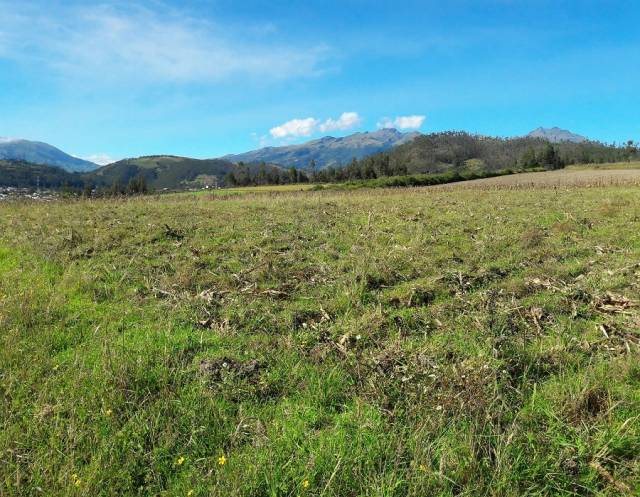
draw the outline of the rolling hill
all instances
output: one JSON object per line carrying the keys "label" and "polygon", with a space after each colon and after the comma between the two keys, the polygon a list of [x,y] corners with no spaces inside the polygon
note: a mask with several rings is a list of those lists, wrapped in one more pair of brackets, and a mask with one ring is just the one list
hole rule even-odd
{"label": "rolling hill", "polygon": [[21,139],[4,138],[0,138],[0,159],[35,164],[42,164],[61,168],[68,172],[88,172],[97,169],[99,166],[93,163],[70,155],[53,146],[46,143]]}
{"label": "rolling hill", "polygon": [[127,159],[110,164],[99,169],[89,176],[98,184],[110,185],[117,181],[125,185],[132,177],[143,176],[150,187],[156,189],[175,189],[200,186],[212,185],[219,181],[228,173],[234,170],[235,165],[227,160],[215,159],[201,160],[167,155],[165,156],[149,156],[132,159]]}

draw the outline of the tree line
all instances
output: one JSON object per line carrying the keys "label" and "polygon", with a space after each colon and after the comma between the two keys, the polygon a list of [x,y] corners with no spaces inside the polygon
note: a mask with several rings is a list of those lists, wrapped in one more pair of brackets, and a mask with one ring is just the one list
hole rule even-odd
{"label": "tree line", "polygon": [[228,172],[224,177],[224,186],[251,186],[307,183],[311,180],[308,171],[292,167],[285,169],[273,166],[268,166],[265,162],[261,162],[257,168],[253,170],[248,165],[243,162],[239,162],[236,168]]}

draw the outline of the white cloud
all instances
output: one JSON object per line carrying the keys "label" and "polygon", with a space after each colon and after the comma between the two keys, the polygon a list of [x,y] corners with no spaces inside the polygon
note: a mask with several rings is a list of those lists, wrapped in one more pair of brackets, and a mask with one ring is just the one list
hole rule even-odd
{"label": "white cloud", "polygon": [[399,116],[392,119],[388,118],[384,118],[376,124],[381,129],[386,128],[396,128],[400,130],[413,129],[417,129],[421,128],[427,116],[421,115],[411,115],[409,116]]}
{"label": "white cloud", "polygon": [[277,42],[271,26],[263,31],[253,29],[253,36],[245,36],[249,29],[245,31],[190,17],[159,5],[156,10],[122,4],[118,6],[63,7],[52,10],[30,8],[28,4],[22,6],[10,5],[0,0],[0,11],[12,12],[10,22],[0,23],[0,57],[9,57],[22,62],[37,63],[53,69],[65,76],[92,77],[98,76],[101,81],[117,80],[132,84],[140,81],[173,82],[206,82],[217,81],[234,76],[249,76],[278,79],[315,74],[327,50],[325,46],[302,46],[294,48],[286,44]]}
{"label": "white cloud", "polygon": [[301,137],[309,136],[314,133],[319,123],[317,119],[311,117],[303,119],[293,119],[284,123],[281,125],[270,129],[270,133],[274,138]]}
{"label": "white cloud", "polygon": [[361,124],[362,120],[358,113],[354,112],[343,112],[338,119],[327,118],[324,122],[316,118],[310,117],[302,119],[293,119],[271,129],[270,133],[273,138],[281,139],[285,138],[306,137],[318,132],[345,131]]}
{"label": "white cloud", "polygon": [[94,154],[89,156],[79,157],[85,160],[92,162],[101,166],[109,164],[116,162],[117,159],[115,159],[106,154],[97,153],[99,154]]}
{"label": "white cloud", "polygon": [[344,112],[337,120],[327,119],[324,123],[320,124],[319,129],[322,132],[329,132],[339,130],[347,130],[352,128],[361,124],[362,120],[357,112]]}

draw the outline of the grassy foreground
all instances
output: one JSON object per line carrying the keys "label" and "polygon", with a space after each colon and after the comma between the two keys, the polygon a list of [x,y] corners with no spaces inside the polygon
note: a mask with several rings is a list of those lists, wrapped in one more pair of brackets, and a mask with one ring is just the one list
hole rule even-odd
{"label": "grassy foreground", "polygon": [[406,496],[637,495],[640,490],[640,310],[637,306],[640,282],[640,197],[638,188],[612,187],[565,190],[479,191],[387,190],[215,198],[201,196],[0,205],[0,495],[315,496]]}

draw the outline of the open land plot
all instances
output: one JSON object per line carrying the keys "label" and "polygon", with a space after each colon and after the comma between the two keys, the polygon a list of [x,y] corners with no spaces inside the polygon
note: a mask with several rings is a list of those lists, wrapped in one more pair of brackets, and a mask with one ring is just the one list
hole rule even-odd
{"label": "open land plot", "polygon": [[17,202],[0,205],[0,495],[334,496],[517,495],[636,495],[640,488],[640,308],[640,190],[632,185],[594,188],[460,189],[453,192],[427,188],[212,198],[196,196],[38,203]]}
{"label": "open land plot", "polygon": [[565,167],[565,170],[583,170],[587,169],[594,170],[608,170],[631,169],[640,169],[640,162],[636,161],[630,161],[628,162],[619,162],[596,164],[581,164],[569,165]]}
{"label": "open land plot", "polygon": [[581,166],[553,171],[523,173],[466,181],[433,187],[442,189],[459,188],[517,189],[544,188],[600,187],[625,185],[634,186],[640,185],[640,164],[634,163],[635,167],[613,168],[614,165],[592,166]]}

